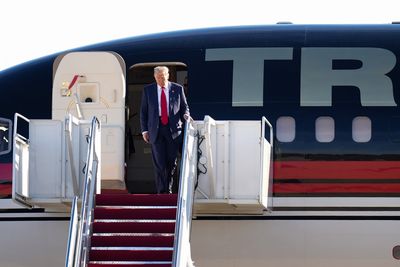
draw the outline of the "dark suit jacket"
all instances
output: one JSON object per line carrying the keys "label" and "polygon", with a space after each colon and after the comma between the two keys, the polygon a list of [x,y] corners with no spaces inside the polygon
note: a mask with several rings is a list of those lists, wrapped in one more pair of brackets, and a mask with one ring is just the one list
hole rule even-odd
{"label": "dark suit jacket", "polygon": [[[154,143],[157,137],[160,119],[159,118],[158,98],[157,91],[157,83],[152,83],[144,88],[142,100],[141,105],[141,113],[140,111],[141,119],[141,126],[142,132],[149,131],[150,143]],[[176,83],[170,82],[169,97],[169,124],[173,140],[176,139],[182,132],[182,128],[184,120],[184,114],[189,115],[189,110],[184,91],[182,86]]]}

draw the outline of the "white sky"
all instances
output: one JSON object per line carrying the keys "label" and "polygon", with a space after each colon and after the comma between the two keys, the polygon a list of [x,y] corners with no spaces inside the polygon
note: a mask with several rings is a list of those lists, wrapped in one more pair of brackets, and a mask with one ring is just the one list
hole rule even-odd
{"label": "white sky", "polygon": [[341,24],[352,23],[360,24],[371,23],[390,23],[394,21],[400,21],[400,0],[332,0],[328,1],[320,0],[205,0],[198,1],[188,0],[113,0],[109,1],[95,0],[1,0],[0,5],[0,70],[36,58],[68,49],[105,41],[144,34],[185,29],[232,25],[274,24],[280,21],[288,21],[298,24],[326,24],[337,23]]}

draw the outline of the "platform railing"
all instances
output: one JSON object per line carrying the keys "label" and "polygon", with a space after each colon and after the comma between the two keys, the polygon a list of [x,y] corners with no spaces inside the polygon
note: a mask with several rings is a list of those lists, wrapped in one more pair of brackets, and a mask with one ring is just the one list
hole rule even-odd
{"label": "platform railing", "polygon": [[192,122],[187,121],[185,127],[180,174],[180,180],[176,219],[173,258],[172,267],[182,267],[193,266],[191,255],[190,238],[194,192],[195,180],[197,176],[197,159],[198,137],[197,130],[193,127]]}
{"label": "platform railing", "polygon": [[17,202],[24,206],[31,208],[34,207],[25,201],[29,196],[29,172],[28,174],[29,166],[29,136],[26,132],[24,136],[19,130],[18,123],[19,120],[24,121],[29,126],[30,120],[19,113],[15,113],[14,118],[13,141],[13,184],[12,182],[13,190],[13,199]]}
{"label": "platform railing", "polygon": [[[95,203],[95,198],[97,189],[97,176],[99,167],[100,149],[100,144],[101,140],[100,133],[100,124],[97,118],[94,117],[92,122],[88,139],[89,144],[85,169],[85,179],[82,196],[74,196],[73,205],[71,211],[71,217],[69,229],[69,235],[67,247],[65,267],[71,267],[86,266],[89,258],[90,240],[92,232],[93,214]],[[79,216],[78,214],[78,203],[81,202],[81,208]]]}
{"label": "platform railing", "polygon": [[264,116],[261,120],[223,120],[217,121],[206,115],[203,121],[199,121],[196,125],[199,132],[199,175],[196,188],[194,211],[195,215],[208,214],[220,215],[225,214],[261,214],[272,210],[273,160],[273,127]]}
{"label": "platform railing", "polygon": [[[261,162],[261,166],[260,174],[261,172],[260,187],[260,191],[259,200],[265,207],[267,211],[272,211],[273,201],[272,195],[273,181],[273,149],[274,141],[273,126],[264,115],[261,120]],[[269,135],[267,138],[267,126],[269,130]]]}

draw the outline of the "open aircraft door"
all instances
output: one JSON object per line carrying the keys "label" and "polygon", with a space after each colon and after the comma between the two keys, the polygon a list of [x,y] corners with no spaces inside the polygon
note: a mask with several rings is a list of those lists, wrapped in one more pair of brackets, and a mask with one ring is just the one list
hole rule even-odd
{"label": "open aircraft door", "polygon": [[61,55],[54,61],[53,73],[52,120],[63,120],[70,114],[82,120],[89,120],[95,115],[100,121],[102,130],[101,139],[101,153],[102,163],[101,167],[102,187],[106,188],[125,189],[124,174],[124,152],[125,130],[125,111],[126,81],[125,77],[126,69],[125,64],[121,56],[113,52],[74,52]]}

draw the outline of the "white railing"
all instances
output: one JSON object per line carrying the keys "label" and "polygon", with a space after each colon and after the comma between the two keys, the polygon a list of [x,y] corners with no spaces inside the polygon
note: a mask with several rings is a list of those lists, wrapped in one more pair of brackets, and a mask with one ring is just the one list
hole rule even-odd
{"label": "white railing", "polygon": [[[272,200],[273,200],[272,194],[273,174],[273,145],[274,145],[273,141],[274,137],[273,132],[273,127],[271,123],[263,116],[261,120],[261,165],[260,193],[259,200],[265,206],[266,210],[271,211],[273,204]],[[269,138],[267,139],[266,137],[267,125],[269,129]]]}
{"label": "white railing", "polygon": [[[67,247],[65,267],[71,267],[86,266],[88,261],[90,245],[90,238],[92,233],[93,213],[97,188],[97,176],[99,167],[100,147],[101,138],[100,137],[100,124],[97,118],[93,117],[92,123],[88,140],[89,144],[85,169],[85,177],[84,190],[80,199],[79,196],[75,196],[71,212],[71,217],[69,231],[69,237]],[[81,199],[81,210],[79,216],[77,215],[78,203]]]}
{"label": "white railing", "polygon": [[29,126],[30,120],[22,115],[15,112],[14,119],[13,140],[13,184],[12,182],[13,190],[13,199],[22,205],[32,208],[33,206],[29,204],[25,201],[29,196],[29,172],[28,174],[29,166],[29,135],[23,136],[18,130],[18,120],[24,120]]}
{"label": "white railing", "polygon": [[193,266],[191,256],[190,237],[194,191],[195,180],[197,176],[197,152],[198,136],[197,131],[193,126],[190,121],[186,122],[182,154],[179,191],[177,209],[175,232],[174,247],[172,267],[182,267]]}

